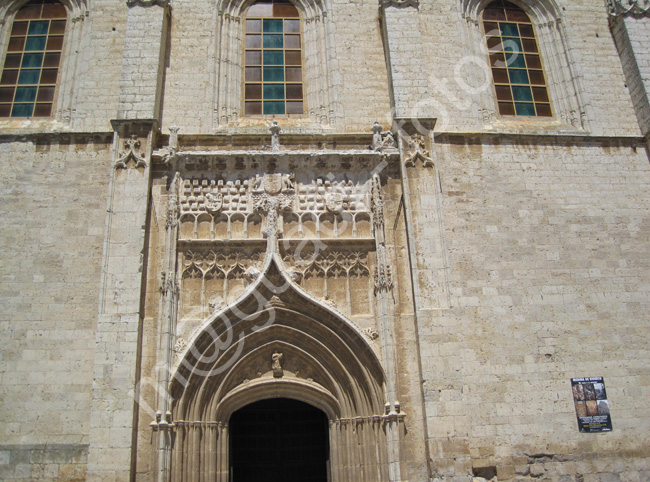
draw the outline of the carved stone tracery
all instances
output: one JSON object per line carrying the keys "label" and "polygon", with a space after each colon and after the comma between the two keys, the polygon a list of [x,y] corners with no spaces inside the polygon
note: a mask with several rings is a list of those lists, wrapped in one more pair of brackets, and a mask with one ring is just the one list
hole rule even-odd
{"label": "carved stone tracery", "polygon": [[254,273],[251,268],[258,268],[261,263],[263,249],[240,249],[228,251],[212,249],[202,250],[189,250],[183,253],[182,276],[183,279],[199,279],[203,278],[230,279],[249,279]]}
{"label": "carved stone tracery", "polygon": [[146,168],[148,164],[144,152],[144,145],[147,141],[140,138],[135,134],[133,134],[123,142],[123,150],[119,152],[119,156],[115,163],[115,169]]}
{"label": "carved stone tracery", "polygon": [[304,250],[301,252],[294,252],[285,255],[284,260],[295,272],[299,273],[300,277],[308,279],[313,278],[342,278],[347,277],[354,278],[369,277],[368,252],[364,251],[347,250],[319,252]]}
{"label": "carved stone tracery", "polygon": [[434,163],[430,153],[426,146],[426,141],[423,135],[415,134],[406,138],[407,146],[405,154],[404,163],[407,167],[415,167],[419,159],[425,167],[434,167]]}

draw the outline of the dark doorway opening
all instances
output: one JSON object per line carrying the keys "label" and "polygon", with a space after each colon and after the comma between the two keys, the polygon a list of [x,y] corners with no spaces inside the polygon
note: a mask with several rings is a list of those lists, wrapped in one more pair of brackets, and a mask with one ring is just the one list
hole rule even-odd
{"label": "dark doorway opening", "polygon": [[231,417],[229,426],[230,440],[230,482],[328,482],[329,436],[328,419],[322,411],[308,404],[291,399],[280,398],[260,401],[246,406],[234,413]]}

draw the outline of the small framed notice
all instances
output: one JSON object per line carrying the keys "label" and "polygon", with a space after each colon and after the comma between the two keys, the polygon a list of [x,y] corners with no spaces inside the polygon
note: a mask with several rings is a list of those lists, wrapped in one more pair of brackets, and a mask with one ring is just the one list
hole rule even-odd
{"label": "small framed notice", "polygon": [[572,391],[578,423],[579,431],[585,433],[595,433],[612,431],[612,426],[609,403],[608,401],[603,377],[589,377],[585,378],[571,378]]}

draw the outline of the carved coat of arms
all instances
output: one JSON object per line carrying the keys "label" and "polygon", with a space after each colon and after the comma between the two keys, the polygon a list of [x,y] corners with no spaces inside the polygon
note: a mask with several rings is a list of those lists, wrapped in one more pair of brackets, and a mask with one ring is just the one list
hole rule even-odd
{"label": "carved coat of arms", "polygon": [[221,210],[223,206],[223,195],[220,193],[207,193],[205,197],[205,206],[208,211],[213,212],[217,212]]}

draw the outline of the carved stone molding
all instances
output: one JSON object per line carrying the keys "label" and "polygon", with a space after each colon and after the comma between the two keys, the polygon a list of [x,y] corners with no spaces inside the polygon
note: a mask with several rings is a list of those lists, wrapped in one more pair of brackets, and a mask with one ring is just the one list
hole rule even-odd
{"label": "carved stone molding", "polygon": [[127,0],[127,6],[130,7],[138,6],[143,7],[147,7],[157,5],[164,7],[168,6],[171,0]]}
{"label": "carved stone molding", "polygon": [[404,161],[405,166],[410,167],[415,167],[418,160],[421,161],[424,167],[434,167],[434,163],[429,150],[427,149],[425,137],[419,134],[415,134],[405,139],[407,144]]}
{"label": "carved stone molding", "polygon": [[375,294],[382,292],[387,292],[393,289],[392,273],[390,267],[386,265],[379,264],[375,271],[374,284]]}
{"label": "carved stone molding", "polygon": [[375,328],[369,327],[362,330],[362,331],[371,341],[375,341],[379,338],[379,334],[377,330]]}
{"label": "carved stone molding", "polygon": [[607,0],[607,5],[610,16],[615,17],[632,15],[633,16],[643,16],[650,17],[650,0]]}
{"label": "carved stone molding", "polygon": [[373,131],[373,142],[372,146],[373,150],[377,151],[381,151],[385,149],[392,149],[397,148],[397,144],[393,135],[391,131],[382,132],[383,130],[382,126],[377,122],[375,122],[372,129]]}
{"label": "carved stone molding", "polygon": [[402,8],[413,7],[417,9],[419,6],[419,0],[380,0],[379,3],[380,7],[385,7],[383,8],[391,7]]}
{"label": "carved stone molding", "polygon": [[183,253],[182,277],[185,279],[189,278],[196,279],[206,278],[229,279],[238,279],[249,280],[257,277],[251,268],[256,268],[261,265],[263,249],[250,249],[239,248],[226,251],[223,249],[218,250],[212,249],[201,250],[197,249],[189,250]]}
{"label": "carved stone molding", "polygon": [[314,278],[339,278],[350,277],[357,278],[369,276],[368,253],[364,251],[347,250],[335,251],[326,251],[317,253],[304,250],[299,253],[292,253],[285,256],[284,260],[299,277],[307,279]]}
{"label": "carved stone molding", "polygon": [[167,215],[166,228],[169,229],[177,225],[179,216],[178,204],[178,187],[180,183],[180,176],[178,171],[174,176],[170,189],[170,193],[168,203],[168,210]]}
{"label": "carved stone molding", "polygon": [[383,200],[381,190],[381,182],[379,176],[374,176],[372,180],[372,202],[371,207],[373,215],[373,225],[376,232],[383,229],[384,225]]}
{"label": "carved stone molding", "polygon": [[123,150],[119,152],[119,156],[115,163],[115,169],[147,168],[147,164],[144,151],[144,146],[147,140],[139,138],[136,134],[132,134],[131,136],[123,141]]}

